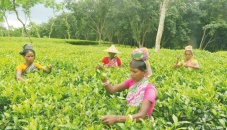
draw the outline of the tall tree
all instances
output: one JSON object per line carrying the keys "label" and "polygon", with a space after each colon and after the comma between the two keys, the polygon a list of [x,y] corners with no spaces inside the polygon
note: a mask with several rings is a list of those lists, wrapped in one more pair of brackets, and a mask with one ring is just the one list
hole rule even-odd
{"label": "tall tree", "polygon": [[[139,0],[125,0],[123,1],[122,2],[122,6],[118,9],[120,10],[118,15],[122,15],[123,17],[121,18],[127,19],[128,24],[129,24],[132,36],[132,37],[136,42],[137,46],[144,46],[145,40],[145,38],[149,32],[155,31],[155,25],[157,20],[156,15],[157,17],[156,5],[157,5],[159,0],[152,0],[154,1],[146,0],[141,1]],[[150,39],[149,39],[150,41],[152,40]],[[117,6],[116,8],[118,8]]]}
{"label": "tall tree", "polygon": [[165,19],[166,10],[169,0],[164,0],[164,2],[160,4],[160,17],[158,29],[156,39],[155,48],[155,52],[159,52],[160,48],[160,44],[161,40],[164,27],[164,23]]}
{"label": "tall tree", "polygon": [[27,28],[26,27],[26,23],[22,21],[22,20],[19,16],[18,12],[16,8],[16,4],[15,0],[13,0],[13,7],[16,14],[17,19],[19,20],[23,27],[23,29],[26,35],[29,37],[30,43],[33,43],[32,39],[29,33],[28,32]]}
{"label": "tall tree", "polygon": [[201,28],[203,28],[203,35],[201,36],[200,49],[207,49],[212,51],[216,51],[220,49],[225,50],[223,49],[227,49],[227,43],[226,39],[227,35],[226,25],[227,21],[227,10],[226,12],[227,4],[227,0],[214,1],[212,0],[207,0],[205,1],[200,1],[200,8],[202,13],[203,11],[203,14],[200,19],[201,23]]}
{"label": "tall tree", "polygon": [[103,41],[102,36],[103,30],[106,25],[106,18],[107,14],[109,11],[109,7],[111,6],[112,2],[112,0],[88,0],[84,1],[80,1],[72,3],[71,4],[69,7],[69,9],[73,10],[74,13],[75,11],[75,16],[76,18],[79,13],[85,22],[86,20],[87,24],[86,25],[97,33],[99,42],[100,43],[102,39]]}
{"label": "tall tree", "polygon": [[11,13],[13,11],[13,7],[10,1],[11,0],[2,0],[0,3],[0,12],[1,16],[0,14],[0,20],[2,17],[5,21],[7,25],[7,29],[8,28],[7,30],[8,36],[10,39],[10,35],[11,27],[8,20],[7,13]]}
{"label": "tall tree", "polygon": [[[13,10],[16,14],[16,16],[18,20],[22,25],[23,26],[23,30],[27,36],[28,36],[31,43],[32,43],[32,39],[29,33],[29,29],[28,31],[26,21],[23,21],[19,15],[18,10],[17,12],[18,7],[21,7],[26,18],[30,19],[30,9],[37,4],[43,4],[47,7],[53,7],[51,6],[56,5],[55,2],[55,0],[47,0],[49,1],[43,0],[2,0],[7,2],[2,2],[4,3],[8,6],[6,6],[7,8],[5,9],[9,11]],[[29,21],[32,23],[34,23],[31,20]]]}

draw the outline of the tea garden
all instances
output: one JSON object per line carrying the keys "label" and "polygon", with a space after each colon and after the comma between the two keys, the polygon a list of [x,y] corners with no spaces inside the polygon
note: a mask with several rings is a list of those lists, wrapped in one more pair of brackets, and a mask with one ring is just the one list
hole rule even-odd
{"label": "tea garden", "polygon": [[[194,54],[200,65],[201,69],[192,71],[183,68],[173,69],[173,65],[176,59],[176,55],[180,54],[183,59],[184,50],[179,50],[161,49],[159,53],[155,53],[153,48],[149,48],[150,57],[149,60],[152,68],[153,74],[149,79],[151,83],[155,85],[158,93],[155,109],[150,120],[143,120],[139,123],[128,120],[124,123],[119,123],[109,126],[102,124],[99,116],[109,114],[118,115],[125,115],[134,113],[134,108],[127,106],[125,100],[127,91],[121,92],[114,95],[109,95],[104,89],[98,76],[95,71],[95,67],[107,53],[103,51],[110,45],[73,45],[69,44],[63,39],[34,39],[34,48],[36,52],[36,57],[35,62],[39,63],[44,66],[52,63],[53,69],[50,75],[40,72],[27,75],[28,82],[19,82],[15,80],[16,66],[24,62],[23,57],[18,54],[22,47],[27,42],[27,38],[16,38],[0,37],[0,54],[1,56],[0,69],[0,129],[21,129],[28,130],[32,129],[39,130],[46,129],[50,130],[55,129],[74,129],[99,130],[103,129],[120,130],[135,130],[139,129],[144,130],[158,130],[165,129],[169,130],[178,129],[185,129],[189,130],[202,129],[206,130],[211,129],[226,129],[227,125],[227,81],[227,66],[226,62],[227,56],[227,52],[221,51],[213,53],[206,51],[194,49]],[[106,73],[109,80],[112,84],[120,83],[130,76],[129,66],[130,54],[135,47],[116,45],[118,49],[123,54],[118,54],[124,65],[120,68],[112,68],[106,69]]]}

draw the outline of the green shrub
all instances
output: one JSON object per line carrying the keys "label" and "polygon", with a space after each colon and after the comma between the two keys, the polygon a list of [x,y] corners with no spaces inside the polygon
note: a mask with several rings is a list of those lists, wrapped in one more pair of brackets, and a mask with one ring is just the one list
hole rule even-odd
{"label": "green shrub", "polygon": [[[184,68],[173,69],[173,64],[175,63],[176,57],[179,53],[184,59],[184,50],[175,50],[161,49],[159,53],[155,53],[153,49],[149,49],[150,58],[149,59],[153,73],[149,80],[156,87],[158,94],[158,98],[151,119],[144,120],[140,123],[131,122],[119,123],[109,126],[103,124],[99,118],[101,115],[112,114],[116,114],[125,115],[130,109],[127,105],[125,99],[127,91],[120,92],[110,96],[104,89],[99,78],[97,78],[95,71],[95,67],[107,53],[103,51],[108,46],[97,46],[71,45],[65,42],[65,39],[33,39],[37,56],[35,61],[45,66],[52,63],[53,69],[52,74],[38,73],[28,75],[29,82],[19,82],[15,80],[15,69],[17,65],[24,62],[23,57],[18,54],[23,44],[29,42],[28,39],[17,38],[13,38],[9,41],[7,37],[5,38],[0,37],[1,42],[0,47],[1,60],[0,65],[0,92],[5,105],[9,106],[1,114],[0,129],[85,129],[96,130],[105,129],[116,130],[120,129],[163,130],[188,129],[192,130],[197,129],[226,129],[227,123],[226,114],[227,116],[227,85],[226,81],[227,75],[226,52],[211,53],[207,51],[193,49],[195,59],[197,59],[201,68],[200,70],[190,71]],[[106,73],[111,84],[116,84],[121,82],[130,76],[129,62],[131,53],[134,48],[118,46],[118,50],[123,53],[118,55],[122,61],[122,67],[118,69],[114,68],[107,69]]]}

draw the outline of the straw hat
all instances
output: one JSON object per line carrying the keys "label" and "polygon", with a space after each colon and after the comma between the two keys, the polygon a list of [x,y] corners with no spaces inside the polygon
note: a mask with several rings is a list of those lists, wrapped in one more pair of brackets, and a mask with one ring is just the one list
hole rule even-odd
{"label": "straw hat", "polygon": [[104,51],[112,53],[122,53],[118,51],[114,45],[110,45],[112,46],[105,50]]}

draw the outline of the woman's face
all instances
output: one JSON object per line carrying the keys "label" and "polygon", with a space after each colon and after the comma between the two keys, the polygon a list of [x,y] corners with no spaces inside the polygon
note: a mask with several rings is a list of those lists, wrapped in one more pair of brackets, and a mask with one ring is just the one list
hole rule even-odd
{"label": "woman's face", "polygon": [[185,53],[185,57],[188,61],[189,60],[192,58],[192,53],[188,51],[186,51]]}
{"label": "woman's face", "polygon": [[131,66],[130,67],[130,71],[131,73],[130,74],[132,79],[137,82],[141,80],[144,76],[145,74],[145,72]]}
{"label": "woman's face", "polygon": [[109,51],[109,56],[111,59],[115,57],[116,53],[110,53]]}
{"label": "woman's face", "polygon": [[24,56],[26,63],[30,64],[33,63],[35,56],[34,58],[34,53],[30,51]]}

